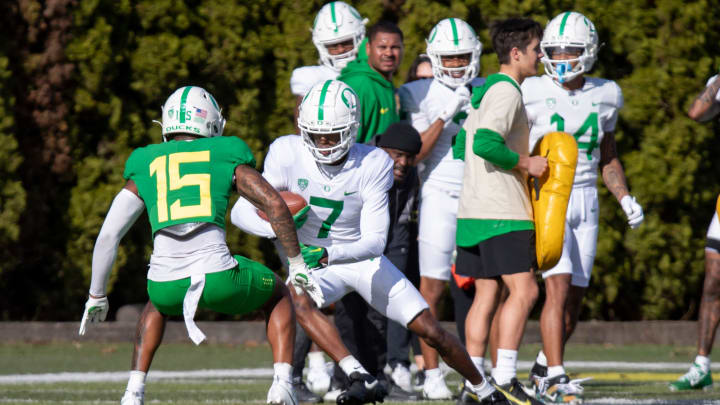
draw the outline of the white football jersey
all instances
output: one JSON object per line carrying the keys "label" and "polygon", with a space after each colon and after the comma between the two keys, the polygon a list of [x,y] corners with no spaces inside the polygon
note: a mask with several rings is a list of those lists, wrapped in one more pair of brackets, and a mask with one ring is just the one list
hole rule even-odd
{"label": "white football jersey", "polygon": [[[407,115],[407,119],[418,132],[423,132],[437,119],[444,109],[446,100],[454,91],[437,80],[433,79],[415,80],[402,86],[398,90],[402,112]],[[424,182],[428,181],[439,182],[458,190],[462,185],[464,161],[459,159],[453,159],[452,152],[452,139],[461,129],[470,108],[469,103],[451,122],[446,124],[434,147],[429,154],[418,166],[420,179]],[[485,80],[481,78],[475,78],[470,83],[472,87],[482,86]]]}
{"label": "white football jersey", "polygon": [[336,79],[340,73],[323,65],[316,65],[314,66],[306,66],[297,68],[293,70],[290,81],[291,93],[296,96],[304,97],[309,90],[316,84],[323,81]]}
{"label": "white football jersey", "polygon": [[[327,248],[329,264],[350,263],[380,257],[385,247],[389,224],[388,191],[393,185],[393,161],[385,151],[370,145],[354,144],[348,153],[348,157],[340,170],[331,178],[322,173],[311,153],[304,147],[301,136],[289,135],[276,139],[271,145],[265,160],[263,176],[278,190],[286,190],[302,195],[311,208],[305,223],[298,231],[299,241],[307,245],[321,246]],[[241,197],[231,211],[232,222],[242,229],[260,236],[275,237],[269,223],[258,217],[255,208],[246,200]]]}
{"label": "white football jersey", "polygon": [[623,105],[622,89],[613,81],[599,78],[585,77],[585,83],[581,89],[570,91],[563,88],[549,76],[544,76],[527,78],[523,82],[521,88],[530,126],[530,151],[541,137],[550,132],[562,131],[572,134],[578,143],[579,153],[574,182],[574,186],[595,186],[600,158],[600,146],[605,132],[613,132],[617,123],[618,111]]}

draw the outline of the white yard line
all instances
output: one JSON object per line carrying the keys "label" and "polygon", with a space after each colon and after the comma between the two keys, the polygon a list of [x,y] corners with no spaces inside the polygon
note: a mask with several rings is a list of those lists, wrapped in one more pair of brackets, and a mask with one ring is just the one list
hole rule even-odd
{"label": "white yard line", "polygon": [[[0,384],[29,383],[86,382],[104,382],[127,381],[129,375],[129,371],[123,371],[121,372],[72,372],[28,374],[0,375]],[[271,378],[273,375],[273,369],[269,368],[246,368],[244,369],[225,369],[203,370],[179,371],[151,371],[147,374],[149,380],[175,379],[190,378],[188,379],[207,378]]]}
{"label": "white yard line", "polygon": [[583,404],[595,404],[599,405],[603,404],[612,405],[715,405],[720,404],[720,400],[702,399],[681,399],[673,400],[651,399],[636,399],[636,400],[621,398],[605,397],[603,398],[584,399]]}
{"label": "white yard line", "polygon": [[[0,375],[0,384],[35,383],[84,382],[122,382],[127,381],[130,371],[119,371],[117,372],[63,372],[57,373],[23,374]],[[271,378],[273,374],[273,368],[245,368],[241,369],[223,369],[172,371],[151,370],[148,375],[148,380],[179,379],[190,379],[209,378],[213,379],[228,378]],[[683,371],[689,368],[689,362],[638,362],[584,361],[566,361],[565,366],[573,371],[586,370],[620,370],[643,371]],[[534,362],[528,361],[518,361],[518,369],[529,370]],[[720,370],[720,364],[716,363],[711,365],[713,370]]]}

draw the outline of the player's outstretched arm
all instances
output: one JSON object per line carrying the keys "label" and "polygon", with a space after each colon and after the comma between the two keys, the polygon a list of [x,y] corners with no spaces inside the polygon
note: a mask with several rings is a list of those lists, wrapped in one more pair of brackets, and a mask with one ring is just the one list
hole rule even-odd
{"label": "player's outstretched arm", "polygon": [[619,161],[614,133],[610,132],[605,134],[601,143],[601,153],[600,166],[604,183],[612,194],[616,197],[627,216],[629,225],[633,228],[637,227],[643,222],[644,218],[642,207],[629,193],[623,167]]}
{"label": "player's outstretched arm", "polygon": [[91,282],[88,301],[86,302],[79,332],[80,336],[85,334],[88,322],[92,323],[104,321],[110,308],[106,295],[106,287],[117,252],[118,247],[121,240],[145,209],[144,201],[138,196],[137,187],[133,181],[129,180],[125,187],[117,194],[112,203],[96,241],[93,253]]}
{"label": "player's outstretched arm", "polygon": [[708,121],[720,112],[720,104],[717,99],[718,91],[720,88],[720,78],[718,78],[705,88],[696,98],[688,111],[688,116],[692,119],[699,122]]}
{"label": "player's outstretched arm", "polygon": [[246,165],[239,165],[235,170],[236,182],[236,186],[238,193],[267,214],[268,220],[274,232],[286,253],[288,257],[294,257],[300,254],[300,250],[294,221],[286,204],[280,195],[276,190],[258,171],[251,167]]}
{"label": "player's outstretched arm", "polygon": [[616,143],[613,132],[606,132],[601,143],[601,152],[600,167],[604,183],[612,194],[613,194],[619,202],[624,196],[629,195],[624,170],[618,158]]}

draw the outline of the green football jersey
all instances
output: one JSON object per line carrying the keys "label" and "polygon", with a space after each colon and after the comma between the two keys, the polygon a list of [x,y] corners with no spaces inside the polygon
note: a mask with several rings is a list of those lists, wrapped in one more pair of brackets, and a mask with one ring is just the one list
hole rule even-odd
{"label": "green football jersey", "polygon": [[250,149],[245,142],[236,137],[214,137],[185,141],[171,141],[147,146],[135,150],[127,160],[124,173],[124,178],[135,182],[147,209],[153,234],[159,230],[172,225],[194,222],[209,222],[225,228],[225,219],[228,202],[233,186],[233,177],[236,166],[243,164],[255,167],[256,163]]}

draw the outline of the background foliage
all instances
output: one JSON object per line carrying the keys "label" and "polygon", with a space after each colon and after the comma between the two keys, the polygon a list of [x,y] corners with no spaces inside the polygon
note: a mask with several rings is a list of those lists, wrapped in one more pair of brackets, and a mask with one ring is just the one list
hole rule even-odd
{"label": "background foliage", "polygon": [[[292,131],[293,98],[288,87],[292,69],[318,61],[308,30],[323,1],[235,0],[17,0],[7,5],[0,19],[4,41],[0,42],[0,291],[0,320],[77,320],[85,300],[94,241],[113,196],[123,186],[122,169],[131,149],[160,140],[160,127],[152,125],[166,96],[181,85],[202,85],[217,97],[228,120],[225,135],[241,137],[253,148],[260,163],[270,140]],[[460,17],[472,23],[483,42],[482,76],[498,71],[487,29],[492,19],[528,15],[543,24],[562,11],[573,9],[586,14],[597,26],[603,46],[593,74],[618,81],[626,96],[616,137],[632,191],[645,208],[646,222],[640,229],[630,232],[617,202],[601,187],[601,228],[594,277],[582,315],[586,318],[615,320],[692,318],[696,314],[702,284],[704,236],[719,190],[717,123],[697,124],[685,117],[688,106],[720,64],[720,10],[712,1],[526,0],[490,1],[368,0],[352,2],[372,23],[382,18],[398,22],[406,37],[405,59],[396,80],[400,85],[413,58],[424,49],[424,38],[436,22],[445,17]],[[118,254],[110,298],[114,309],[125,303],[146,301],[145,274],[152,241],[144,218],[126,235]],[[270,245],[228,226],[231,250],[276,266]]]}

